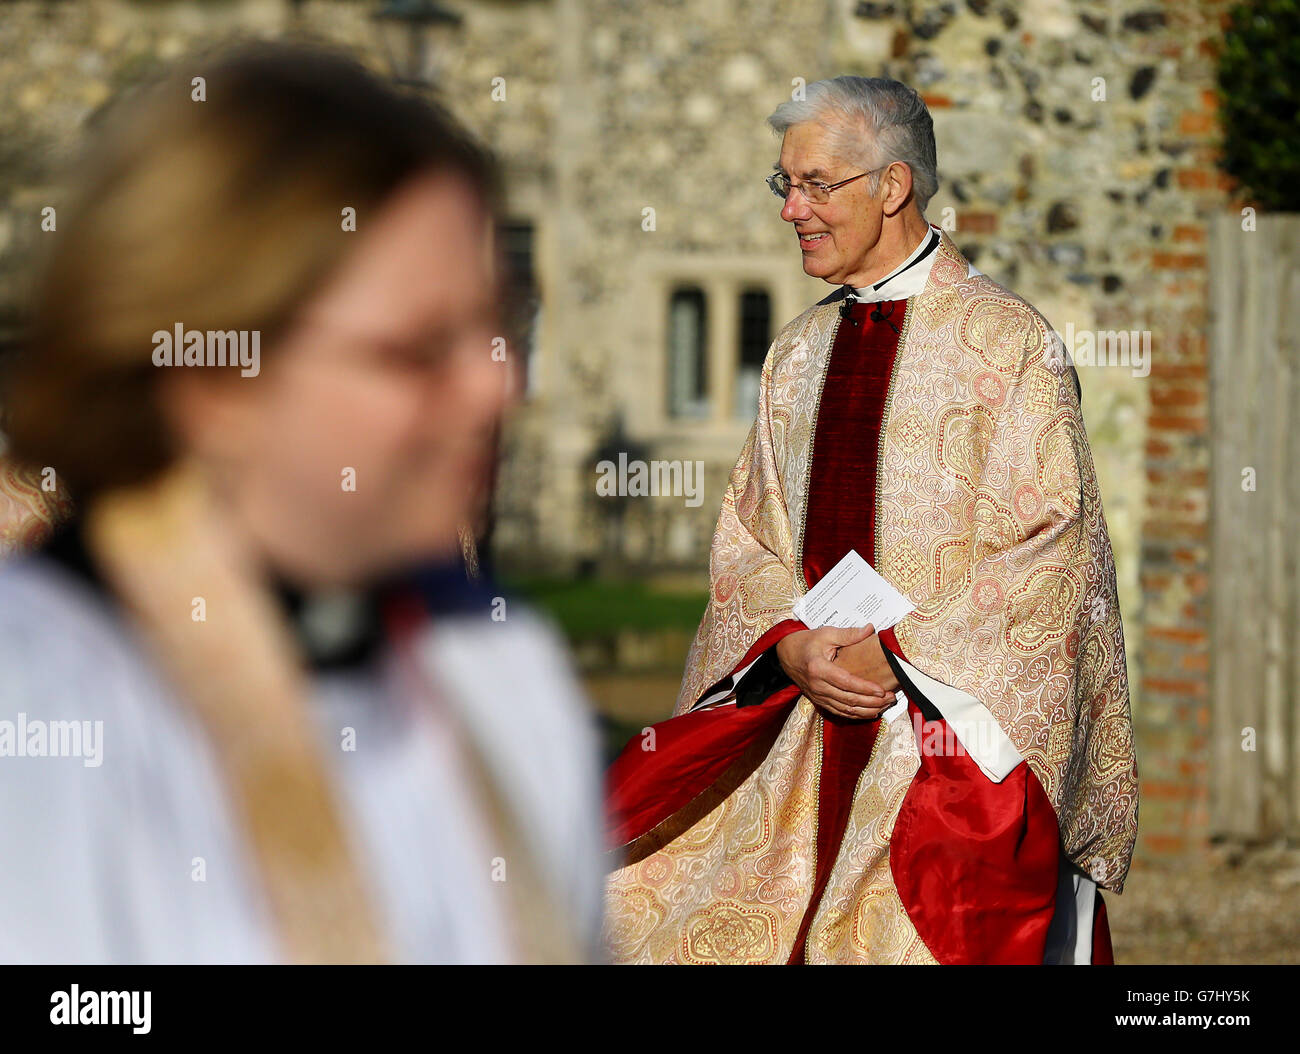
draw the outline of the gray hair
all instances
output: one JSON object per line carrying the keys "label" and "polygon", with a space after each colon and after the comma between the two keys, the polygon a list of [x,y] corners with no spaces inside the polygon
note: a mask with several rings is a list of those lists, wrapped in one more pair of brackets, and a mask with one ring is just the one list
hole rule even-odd
{"label": "gray hair", "polygon": [[[766,120],[778,135],[783,135],[791,126],[808,122],[826,123],[830,149],[836,157],[861,164],[865,169],[874,170],[895,161],[906,163],[912,172],[914,197],[921,212],[938,189],[937,160],[932,117],[917,91],[896,80],[845,75],[808,84],[802,99],[793,99],[780,105]],[[878,191],[880,173],[870,176],[871,193]]]}

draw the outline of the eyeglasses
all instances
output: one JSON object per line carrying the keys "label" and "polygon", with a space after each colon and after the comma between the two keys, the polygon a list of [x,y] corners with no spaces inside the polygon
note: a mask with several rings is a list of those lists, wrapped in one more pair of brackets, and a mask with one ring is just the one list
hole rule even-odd
{"label": "eyeglasses", "polygon": [[783,200],[787,198],[792,187],[797,187],[805,199],[813,203],[823,204],[829,201],[830,192],[889,166],[885,165],[878,168],[830,185],[818,180],[811,180],[804,183],[793,183],[787,174],[777,171],[767,178],[766,182],[774,194]]}

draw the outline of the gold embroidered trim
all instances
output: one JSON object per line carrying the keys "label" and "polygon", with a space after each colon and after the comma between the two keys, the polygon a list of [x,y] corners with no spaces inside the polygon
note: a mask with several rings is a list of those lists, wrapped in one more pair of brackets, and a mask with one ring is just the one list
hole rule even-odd
{"label": "gold embroidered trim", "polygon": [[807,456],[806,478],[800,518],[799,532],[795,548],[796,553],[795,584],[801,595],[808,591],[803,568],[803,553],[806,530],[807,509],[810,502],[811,478],[815,448],[816,428],[820,410],[820,404],[842,318],[836,308],[836,318],[831,332],[827,350],[820,374],[817,393],[811,422]]}
{"label": "gold embroidered trim", "polygon": [[903,356],[905,345],[911,331],[915,311],[909,299],[905,308],[904,324],[898,339],[883,404],[878,437],[877,468],[875,486],[875,506],[873,510],[873,544],[872,565],[878,569],[880,561],[880,531],[876,529],[876,518],[879,514],[881,503],[882,482],[884,477],[884,455],[886,447],[887,426],[893,409],[894,393],[900,362]]}

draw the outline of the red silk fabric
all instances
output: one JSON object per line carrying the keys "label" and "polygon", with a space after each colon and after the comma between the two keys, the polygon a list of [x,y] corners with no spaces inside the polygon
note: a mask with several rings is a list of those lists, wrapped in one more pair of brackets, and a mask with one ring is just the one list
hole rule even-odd
{"label": "red silk fabric", "polygon": [[893,626],[879,633],[879,637],[883,646],[893,653],[897,657],[907,662],[907,658],[897,640]]}
{"label": "red silk fabric", "polygon": [[1023,760],[1001,783],[992,783],[965,751],[948,749],[953,743],[946,721],[926,722],[915,700],[908,700],[908,716],[920,730],[921,764],[905,797],[890,841],[890,865],[900,897],[925,944],[942,964],[1041,964],[1044,960],[1048,932],[1055,909],[1060,856],[1058,823],[1051,802]]}
{"label": "red silk fabric", "polygon": [[[653,750],[644,749],[648,739],[645,733],[632,738],[607,770],[605,794],[607,839],[610,848],[621,848],[664,821],[713,784],[746,749],[786,719],[799,692],[792,685],[759,705],[741,708],[728,706],[686,713],[653,725]],[[789,618],[766,632],[734,668],[733,674],[745,668],[765,650],[790,633],[807,628],[802,622]]]}

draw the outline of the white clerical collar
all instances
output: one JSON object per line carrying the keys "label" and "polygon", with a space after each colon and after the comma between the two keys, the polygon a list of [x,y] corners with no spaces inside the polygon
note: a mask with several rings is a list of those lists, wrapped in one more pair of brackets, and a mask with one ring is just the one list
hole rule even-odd
{"label": "white clerical collar", "polygon": [[857,301],[869,303],[907,299],[922,292],[926,284],[932,266],[936,258],[941,235],[939,228],[930,225],[927,235],[907,258],[887,276],[865,287],[846,287]]}

